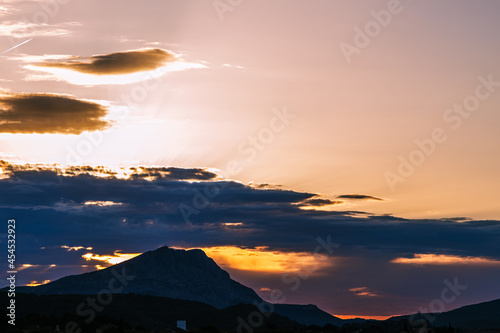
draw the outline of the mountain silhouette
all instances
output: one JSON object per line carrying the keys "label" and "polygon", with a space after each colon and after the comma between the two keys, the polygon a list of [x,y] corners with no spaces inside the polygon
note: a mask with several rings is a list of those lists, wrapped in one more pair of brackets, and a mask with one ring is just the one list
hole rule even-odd
{"label": "mountain silhouette", "polygon": [[450,325],[464,329],[481,329],[500,328],[500,299],[464,306],[456,309],[441,313],[425,313],[401,316],[392,317],[387,320],[411,319],[412,322],[418,323],[426,319],[432,326],[446,326]]}
{"label": "mountain silhouette", "polygon": [[[168,248],[164,246],[102,270],[76,275],[67,276],[47,284],[31,287],[18,287],[18,292],[39,295],[95,295],[104,290],[109,290],[113,293],[145,295],[200,302],[210,305],[218,309],[222,309],[241,304],[255,305],[267,303],[256,294],[254,290],[231,279],[230,275],[220,267],[200,249],[186,250]],[[327,324],[342,325],[343,320],[331,315],[312,305],[273,304],[273,312],[277,314],[294,320],[299,323],[307,325],[323,325]],[[118,286],[119,280],[125,280],[122,286]],[[114,288],[119,290],[110,290]]]}
{"label": "mountain silhouette", "polygon": [[242,303],[249,304],[256,300],[262,301],[260,297],[251,289],[231,279],[229,274],[221,268],[201,250],[197,249],[189,250],[172,249],[165,246],[153,251],[149,251],[131,259],[105,269],[78,275],[67,276],[47,284],[34,287],[20,287],[17,291],[42,295],[79,294],[96,294],[100,291],[107,288],[111,280],[116,280],[116,275],[123,275],[131,277],[118,293],[130,293],[164,297],[202,302],[220,309]]}
{"label": "mountain silhouette", "polygon": [[[276,327],[284,330],[297,332],[304,330],[306,326],[276,313],[269,315],[262,314],[256,306],[249,304],[241,304],[222,309],[218,309],[205,303],[162,297],[133,294],[114,294],[111,302],[105,306],[97,313],[97,317],[89,323],[85,322],[89,315],[79,314],[77,309],[92,295],[39,295],[18,293],[15,298],[18,305],[16,309],[16,319],[23,320],[16,324],[21,328],[28,327],[30,323],[37,325],[52,322],[54,327],[58,324],[64,328],[68,322],[75,322],[85,332],[96,332],[96,329],[107,323],[118,322],[121,318],[132,327],[141,326],[145,327],[148,331],[173,332],[176,327],[177,320],[185,320],[189,331],[208,333],[235,332],[241,324],[237,318],[242,318],[247,320],[250,316],[254,317],[258,313],[263,320],[255,332],[259,331],[268,327]],[[0,326],[0,332],[11,332],[7,321],[1,321]],[[9,304],[9,298],[6,292],[0,292],[0,303]],[[216,327],[216,330],[202,330],[208,326]],[[0,309],[0,314],[5,317],[6,309]],[[41,330],[37,332],[50,332]],[[91,309],[87,306],[85,310]],[[79,332],[69,330],[68,332]],[[242,331],[248,333],[246,329]]]}

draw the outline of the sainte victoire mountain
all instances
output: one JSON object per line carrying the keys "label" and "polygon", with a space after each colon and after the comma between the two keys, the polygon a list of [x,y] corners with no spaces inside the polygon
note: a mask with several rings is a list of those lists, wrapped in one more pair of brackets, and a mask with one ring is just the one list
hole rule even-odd
{"label": "sainte victoire mountain", "polygon": [[[108,288],[109,281],[115,279],[117,284],[122,283],[116,293],[146,295],[201,302],[220,309],[241,304],[261,304],[266,303],[253,290],[233,280],[227,272],[221,268],[201,250],[197,249],[189,250],[172,249],[164,246],[108,268],[84,274],[68,276],[44,285],[33,287],[19,287],[18,292],[39,295],[94,295],[104,288]],[[314,305],[305,305],[273,304],[273,312],[286,317],[293,317],[295,321],[307,325],[342,324],[342,320],[323,311]]]}
{"label": "sainte victoire mountain", "polygon": [[151,251],[106,269],[78,275],[68,276],[47,284],[31,288],[27,287],[19,290],[40,295],[59,294],[94,294],[108,286],[109,281],[119,275],[118,280],[124,280],[118,293],[130,293],[165,297],[203,302],[218,308],[223,308],[241,303],[250,304],[255,300],[260,300],[259,296],[251,289],[231,279],[228,273],[221,268],[201,250],[177,250],[166,247],[162,247],[154,251]]}

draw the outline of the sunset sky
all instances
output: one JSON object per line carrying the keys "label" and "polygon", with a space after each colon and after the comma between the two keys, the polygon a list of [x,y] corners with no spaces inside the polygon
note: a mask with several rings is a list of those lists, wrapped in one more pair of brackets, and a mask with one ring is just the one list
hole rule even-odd
{"label": "sunset sky", "polygon": [[[399,1],[251,0],[243,1],[7,0],[0,3],[0,204],[2,218],[17,220],[19,277],[21,285],[43,283],[68,275],[102,268],[163,245],[179,248],[201,248],[237,280],[253,288],[265,300],[273,289],[285,290],[288,303],[312,303],[335,315],[376,317],[416,312],[441,296],[446,280],[469,286],[447,309],[500,297],[498,278],[500,274],[500,111],[500,20],[500,3],[493,0]],[[334,251],[323,250],[315,257],[314,250],[324,242],[337,244]],[[299,278],[297,289],[290,289],[289,277]]]}

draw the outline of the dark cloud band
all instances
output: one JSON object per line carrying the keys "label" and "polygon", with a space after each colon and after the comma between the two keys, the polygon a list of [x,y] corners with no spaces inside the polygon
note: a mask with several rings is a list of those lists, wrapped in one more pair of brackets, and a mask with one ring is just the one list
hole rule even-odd
{"label": "dark cloud band", "polygon": [[367,195],[355,194],[344,194],[346,195],[341,195],[337,196],[337,198],[342,199],[361,200],[368,200],[383,201],[383,199],[372,196]]}
{"label": "dark cloud band", "polygon": [[[187,247],[235,246],[247,248],[267,247],[269,251],[296,252],[314,252],[320,240],[341,244],[331,256],[331,264],[287,299],[291,302],[310,301],[313,294],[321,307],[332,309],[331,299],[347,307],[345,313],[357,308],[372,314],[374,309],[393,314],[398,311],[409,313],[436,297],[435,292],[442,289],[442,279],[459,276],[460,281],[475,288],[475,296],[493,297],[492,292],[498,284],[499,265],[470,264],[471,260],[451,265],[422,266],[416,258],[484,258],[492,262],[500,260],[498,241],[500,237],[500,221],[485,221],[457,219],[406,219],[390,216],[379,216],[353,211],[325,211],[301,208],[304,202],[319,205],[331,203],[315,194],[254,186],[222,180],[215,174],[203,168],[138,167],[129,171],[129,178],[119,178],[117,172],[101,167],[82,166],[65,169],[32,165],[14,165],[0,161],[0,194],[0,208],[5,216],[16,219],[20,238],[18,242],[25,263],[56,267],[37,276],[26,270],[23,278],[41,281],[87,271],[81,265],[87,264],[81,253],[61,249],[62,245],[92,247],[96,253],[110,254],[119,249],[124,253],[144,252],[160,245]],[[265,286],[282,290],[288,286],[283,284],[281,276],[262,275],[257,272],[243,273],[233,269],[230,273],[250,281],[250,286]],[[187,207],[189,222],[181,214],[180,207]],[[353,288],[364,288],[353,300]],[[462,303],[472,302],[465,294]],[[336,305],[337,310],[342,310],[342,305]],[[362,298],[364,303],[355,303]]]}
{"label": "dark cloud band", "polygon": [[318,198],[313,198],[303,202],[303,205],[308,206],[319,207],[335,205],[339,205],[343,203],[343,201],[339,200],[334,200]]}

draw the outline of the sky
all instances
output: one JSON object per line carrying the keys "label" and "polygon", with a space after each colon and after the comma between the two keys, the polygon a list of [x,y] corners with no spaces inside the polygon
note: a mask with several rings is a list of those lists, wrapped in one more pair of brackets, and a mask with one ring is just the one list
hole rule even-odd
{"label": "sky", "polygon": [[331,1],[317,0],[187,1],[7,0],[0,3],[0,179],[2,219],[15,218],[18,226],[18,260],[21,284],[41,284],[68,275],[102,268],[163,245],[179,248],[202,248],[235,279],[255,289],[266,300],[274,289],[284,290],[289,303],[314,304],[335,315],[377,317],[416,312],[438,300],[444,287],[455,281],[468,287],[446,309],[500,297],[497,281],[500,271],[499,141],[500,105],[500,50],[498,13],[500,6],[496,1]]}

